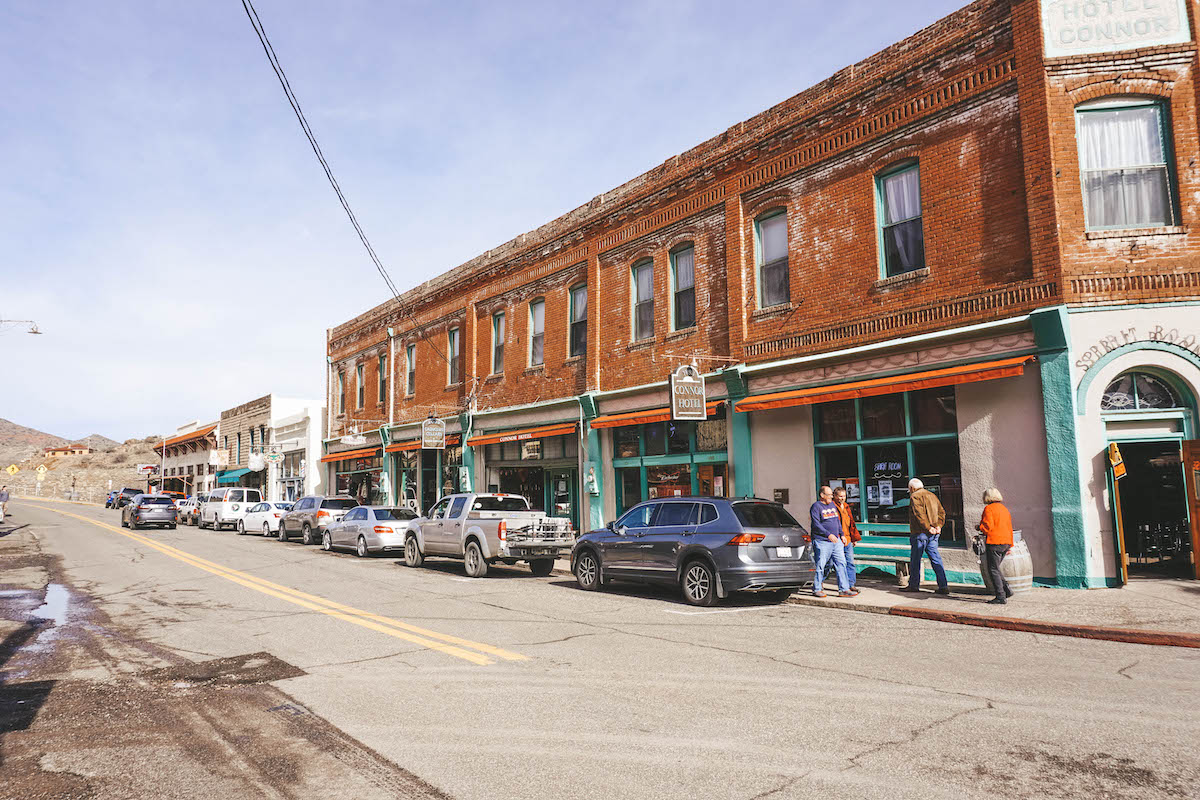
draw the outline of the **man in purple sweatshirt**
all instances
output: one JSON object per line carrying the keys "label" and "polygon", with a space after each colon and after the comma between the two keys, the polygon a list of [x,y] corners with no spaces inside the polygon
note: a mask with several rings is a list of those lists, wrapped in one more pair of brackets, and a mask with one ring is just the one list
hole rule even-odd
{"label": "man in purple sweatshirt", "polygon": [[816,570],[813,586],[813,595],[817,597],[825,597],[822,584],[825,572],[831,560],[835,570],[840,597],[853,597],[858,593],[851,590],[846,572],[845,550],[842,541],[842,527],[837,507],[833,500],[833,492],[829,486],[821,486],[819,493],[819,500],[810,506],[811,536]]}

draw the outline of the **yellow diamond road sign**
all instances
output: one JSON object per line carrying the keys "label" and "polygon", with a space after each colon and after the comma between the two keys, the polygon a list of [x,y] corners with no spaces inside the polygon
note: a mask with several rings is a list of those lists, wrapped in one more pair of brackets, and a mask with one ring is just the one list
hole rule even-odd
{"label": "yellow diamond road sign", "polygon": [[39,465],[35,470],[38,474],[40,476],[44,475],[47,471],[46,465]]}
{"label": "yellow diamond road sign", "polygon": [[11,477],[19,472],[19,468],[15,464],[11,464],[6,469],[6,471]]}

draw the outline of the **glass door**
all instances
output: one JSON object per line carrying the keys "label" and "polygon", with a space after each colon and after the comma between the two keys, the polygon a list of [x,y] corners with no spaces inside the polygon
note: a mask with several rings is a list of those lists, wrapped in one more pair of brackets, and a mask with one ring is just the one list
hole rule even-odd
{"label": "glass door", "polygon": [[561,469],[547,469],[545,493],[547,513],[554,517],[570,518],[572,529],[579,531],[578,512],[578,473],[576,468],[563,468]]}

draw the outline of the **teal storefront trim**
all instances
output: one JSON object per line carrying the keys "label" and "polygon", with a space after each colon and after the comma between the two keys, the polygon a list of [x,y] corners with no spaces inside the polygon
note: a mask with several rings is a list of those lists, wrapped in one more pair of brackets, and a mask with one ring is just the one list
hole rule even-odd
{"label": "teal storefront trim", "polygon": [[728,458],[733,469],[732,484],[729,496],[754,496],[753,452],[750,417],[750,412],[740,412],[735,409],[737,401],[746,397],[748,390],[741,367],[736,367],[722,370],[721,377],[725,384],[729,403],[729,412],[731,417],[730,434],[728,445]]}
{"label": "teal storefront trim", "polygon": [[1094,363],[1083,376],[1076,394],[1076,416],[1085,416],[1087,411],[1086,402],[1086,397],[1089,387],[1104,366],[1125,353],[1136,351],[1155,351],[1166,352],[1183,358],[1200,370],[1200,357],[1193,352],[1181,346],[1166,342],[1138,341],[1123,345],[1108,352]]}
{"label": "teal storefront trim", "polygon": [[476,478],[475,467],[475,448],[465,444],[471,435],[472,418],[470,414],[462,414],[458,416],[462,434],[462,465],[465,469],[469,484],[459,487],[461,491],[468,492],[475,491]]}
{"label": "teal storefront trim", "polygon": [[1094,579],[1088,576],[1079,451],[1075,423],[1075,394],[1072,389],[1070,340],[1067,313],[1064,306],[1034,311],[1030,319],[1038,348],[1050,483],[1051,509],[1055,554],[1055,585],[1062,588],[1088,588]]}
{"label": "teal storefront trim", "polygon": [[[604,527],[604,462],[599,431],[592,429],[590,423],[598,414],[594,393],[588,393],[577,397],[581,409],[585,433],[584,441],[586,458],[580,478],[582,496],[587,498],[587,530],[596,530]],[[595,492],[590,491],[589,478],[593,478],[595,482]]]}

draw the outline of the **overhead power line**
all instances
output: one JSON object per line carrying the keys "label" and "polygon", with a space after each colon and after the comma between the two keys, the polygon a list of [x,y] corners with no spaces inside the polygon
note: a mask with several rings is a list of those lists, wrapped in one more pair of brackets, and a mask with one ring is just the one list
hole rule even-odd
{"label": "overhead power line", "polygon": [[[417,326],[417,320],[406,307],[394,282],[370,242],[339,185],[306,118],[266,32],[256,9],[250,0],[242,0],[242,5],[253,27],[271,66],[304,133],[328,180],[357,235],[367,252],[376,269],[396,301],[399,312]],[[449,357],[434,343],[422,334],[421,339],[428,342],[443,361],[450,363]]]}

